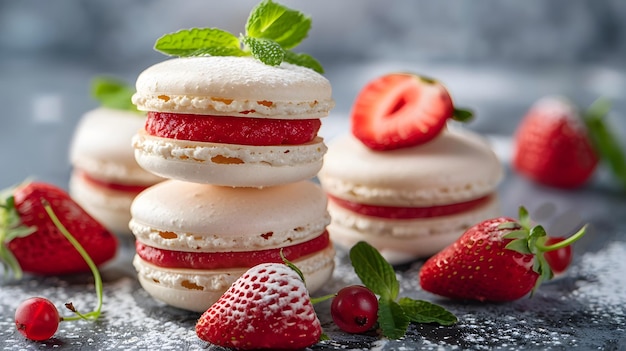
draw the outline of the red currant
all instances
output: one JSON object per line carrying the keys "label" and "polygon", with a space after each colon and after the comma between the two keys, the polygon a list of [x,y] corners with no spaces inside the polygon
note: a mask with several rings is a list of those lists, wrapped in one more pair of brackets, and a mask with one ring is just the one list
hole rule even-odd
{"label": "red currant", "polygon": [[[571,246],[567,246],[556,250],[544,252],[544,256],[552,270],[554,274],[562,273],[567,269],[570,264],[572,260],[572,250]],[[545,243],[546,246],[553,245],[566,239],[561,237],[549,237]]]}
{"label": "red currant", "polygon": [[333,299],[331,306],[331,315],[334,321],[341,330],[350,333],[362,333],[369,330],[377,322],[378,302],[375,294],[370,290],[362,286],[355,285],[342,288]]}
{"label": "red currant", "polygon": [[17,309],[15,313],[15,322],[17,330],[28,339],[36,341],[41,341],[49,339],[54,335],[58,328],[60,320],[59,312],[52,302],[47,299],[39,297],[32,297],[22,302]]}

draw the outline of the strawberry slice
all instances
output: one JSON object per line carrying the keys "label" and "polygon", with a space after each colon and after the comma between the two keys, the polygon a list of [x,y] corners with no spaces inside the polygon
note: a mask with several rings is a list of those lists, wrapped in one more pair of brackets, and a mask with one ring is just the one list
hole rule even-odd
{"label": "strawberry slice", "polygon": [[455,117],[460,120],[468,120],[471,116],[471,112],[464,110],[455,110],[451,97],[445,87],[438,81],[413,74],[393,73],[378,78],[368,83],[361,91],[357,97],[353,107],[351,116],[352,132],[356,138],[369,148],[376,150],[390,150],[414,146],[428,142],[440,133],[444,127],[448,118]]}

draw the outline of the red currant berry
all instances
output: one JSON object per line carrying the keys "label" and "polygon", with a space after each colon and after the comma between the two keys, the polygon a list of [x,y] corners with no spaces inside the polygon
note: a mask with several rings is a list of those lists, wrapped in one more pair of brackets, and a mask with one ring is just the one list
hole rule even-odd
{"label": "red currant berry", "polygon": [[59,312],[52,302],[47,299],[39,297],[34,297],[23,301],[18,307],[15,313],[15,322],[17,330],[28,339],[36,341],[42,341],[51,338],[57,330],[60,322]]}
{"label": "red currant berry", "polygon": [[342,288],[333,299],[331,306],[331,315],[336,325],[342,330],[349,333],[362,333],[369,330],[377,322],[378,302],[375,294],[370,290],[365,287],[356,285]]}
{"label": "red currant berry", "polygon": [[[564,272],[568,267],[572,261],[572,250],[571,246],[567,246],[556,250],[544,252],[544,256],[552,270],[554,274],[559,274]],[[545,243],[546,246],[553,245],[566,239],[561,237],[549,237]]]}

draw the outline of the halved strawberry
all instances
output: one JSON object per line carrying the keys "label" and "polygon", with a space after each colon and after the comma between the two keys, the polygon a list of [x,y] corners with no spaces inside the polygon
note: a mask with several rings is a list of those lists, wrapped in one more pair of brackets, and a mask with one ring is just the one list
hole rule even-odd
{"label": "halved strawberry", "polygon": [[455,110],[451,97],[445,87],[436,80],[409,73],[394,73],[382,76],[368,83],[361,91],[357,97],[353,107],[351,116],[352,132],[356,138],[368,147],[375,150],[389,150],[414,146],[428,142],[440,133],[444,127],[448,118],[454,117],[460,120],[466,120],[471,118],[471,112],[463,110]]}

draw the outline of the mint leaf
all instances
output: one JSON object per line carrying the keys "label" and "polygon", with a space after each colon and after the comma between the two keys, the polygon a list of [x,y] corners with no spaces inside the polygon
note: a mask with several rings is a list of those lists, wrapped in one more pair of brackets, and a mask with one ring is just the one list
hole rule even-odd
{"label": "mint leaf", "polygon": [[322,65],[315,59],[310,55],[302,53],[295,53],[289,50],[288,49],[285,53],[284,61],[293,64],[312,69],[318,73],[322,74],[324,71]]}
{"label": "mint leaf", "polygon": [[379,252],[368,243],[361,241],[352,247],[349,254],[351,261],[357,275],[361,280],[365,286],[381,297],[381,299],[388,299],[395,300],[399,292],[399,283],[396,277],[393,267],[381,256]]}
{"label": "mint leaf", "polygon": [[246,25],[246,35],[252,37],[265,39],[269,39],[277,43],[284,49],[290,49],[296,46],[305,39],[311,26],[311,18],[303,14],[298,11],[287,8],[270,0],[266,0],[257,5],[251,12]]}
{"label": "mint leaf", "polygon": [[396,302],[390,299],[380,297],[379,301],[378,318],[378,322],[384,336],[393,339],[398,339],[404,336],[410,323],[410,319],[404,312],[402,307]]}
{"label": "mint leaf", "polygon": [[175,56],[184,57],[205,55],[220,56],[242,56],[246,54],[241,50],[239,39],[234,35],[226,31],[216,28],[193,28],[192,30],[184,29],[177,32],[167,34],[157,39],[154,49],[168,55]]}
{"label": "mint leaf", "polygon": [[405,314],[412,322],[423,323],[436,323],[441,325],[448,326],[455,324],[458,320],[456,316],[441,306],[422,300],[416,300],[406,297],[399,299],[399,303]]}
{"label": "mint leaf", "polygon": [[95,99],[104,107],[121,110],[138,112],[135,105],[132,103],[131,98],[135,91],[135,89],[124,82],[110,77],[99,76],[93,79],[91,85],[91,96]]}
{"label": "mint leaf", "polygon": [[268,39],[261,39],[247,36],[243,38],[244,44],[251,50],[252,56],[259,60],[265,64],[272,66],[277,66],[281,64],[283,60],[285,55],[285,51],[280,45],[273,41]]}
{"label": "mint leaf", "polygon": [[588,133],[595,149],[603,160],[607,163],[614,175],[622,184],[626,189],[626,156],[622,150],[618,141],[604,121],[606,115],[610,112],[611,106],[611,102],[603,98],[599,98],[591,104],[582,116],[588,130]]}

